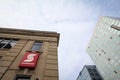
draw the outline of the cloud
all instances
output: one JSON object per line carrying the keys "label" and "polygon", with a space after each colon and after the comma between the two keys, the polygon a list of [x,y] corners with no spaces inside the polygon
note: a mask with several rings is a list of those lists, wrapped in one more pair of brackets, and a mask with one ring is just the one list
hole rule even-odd
{"label": "cloud", "polygon": [[60,35],[59,54],[59,62],[60,76],[60,80],[75,80],[79,72],[85,64],[92,64],[92,62],[89,57],[86,53],[86,47],[89,39],[92,33],[94,27],[94,23],[96,18],[96,15],[93,15],[93,12],[97,14],[99,10],[97,10],[88,5],[87,5],[82,2],[78,0],[69,0],[71,1],[63,0],[59,0],[61,1],[55,0],[15,0],[7,0],[3,1],[0,1],[0,26],[4,27],[17,28],[23,29],[40,30],[44,30],[55,31],[59,32],[61,36]]}
{"label": "cloud", "polygon": [[[120,13],[118,9],[119,7],[119,5],[114,5],[117,7],[112,6],[111,5],[112,1],[109,1],[110,3],[108,3],[107,2],[106,0],[103,6],[102,4],[103,2],[96,0],[92,0],[91,2],[88,0],[41,0],[0,0],[0,26],[2,27],[13,28],[24,29],[39,30],[52,31],[56,31],[60,33],[59,53],[59,62],[60,76],[60,80],[75,80],[83,66],[86,64],[93,64],[93,63],[90,58],[86,52],[86,48],[90,38],[92,34],[98,20],[98,17],[101,15],[118,15],[117,12]],[[107,9],[111,6],[111,10],[110,8],[107,12]],[[114,1],[114,3],[118,4],[118,3]],[[106,3],[107,3],[107,4],[107,7],[105,7]],[[116,9],[115,10],[115,11],[112,10]]]}
{"label": "cloud", "polygon": [[[71,1],[63,0],[58,1],[50,0],[52,1],[46,0],[42,1],[32,0],[26,0],[16,1],[12,0],[8,1],[6,0],[4,1],[0,1],[1,3],[0,8],[1,6],[1,23],[0,25],[3,26],[11,26],[21,28],[27,28],[29,29],[31,27],[40,27],[45,28],[41,26],[46,26],[46,24],[48,24],[47,26],[50,26],[50,24],[55,24],[56,22],[67,21],[71,21],[84,20],[88,20],[92,13],[93,13],[91,9],[87,6],[82,3],[76,3],[75,1]],[[87,9],[87,13],[86,11]],[[23,26],[25,27],[22,27]]]}

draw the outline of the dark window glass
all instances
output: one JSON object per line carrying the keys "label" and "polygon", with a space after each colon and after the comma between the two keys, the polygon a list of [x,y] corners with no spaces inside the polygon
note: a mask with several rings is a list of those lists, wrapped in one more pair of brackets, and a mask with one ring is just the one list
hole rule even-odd
{"label": "dark window glass", "polygon": [[94,76],[94,74],[92,73],[89,74],[92,76]]}
{"label": "dark window glass", "polygon": [[32,76],[28,75],[16,75],[15,80],[30,80],[30,77]]}
{"label": "dark window glass", "polygon": [[110,61],[110,58],[108,58],[108,61]]}
{"label": "dark window glass", "polygon": [[91,46],[87,47],[90,48],[90,47]]}
{"label": "dark window glass", "polygon": [[5,49],[9,49],[13,47],[10,45],[10,43],[6,44],[4,47]]}
{"label": "dark window glass", "polygon": [[97,73],[95,73],[95,76],[99,76],[99,74]]}
{"label": "dark window glass", "polygon": [[0,39],[0,42],[2,42],[2,39]]}
{"label": "dark window glass", "polygon": [[31,50],[34,51],[40,51],[42,44],[41,42],[35,42],[33,45]]}
{"label": "dark window glass", "polygon": [[11,48],[14,46],[15,46],[17,40],[9,39],[0,39],[0,48],[10,49]]}
{"label": "dark window glass", "polygon": [[93,80],[96,80],[94,77]]}
{"label": "dark window glass", "polygon": [[2,57],[3,56],[0,56],[0,60]]}
{"label": "dark window glass", "polygon": [[115,71],[113,72],[117,74],[117,71]]}
{"label": "dark window glass", "polygon": [[92,70],[95,72],[97,72],[97,70],[95,69]]}
{"label": "dark window glass", "polygon": [[112,39],[112,37],[109,38]]}
{"label": "dark window glass", "polygon": [[6,44],[1,43],[0,44],[0,48],[1,48]]}
{"label": "dark window glass", "polygon": [[120,38],[120,35],[118,35],[119,36]]}
{"label": "dark window glass", "polygon": [[101,51],[104,52],[104,50]]}
{"label": "dark window glass", "polygon": [[91,70],[93,69],[88,69],[89,72],[93,71]]}
{"label": "dark window glass", "polygon": [[98,80],[103,80],[99,78]]}
{"label": "dark window glass", "polygon": [[106,52],[103,53],[106,54]]}

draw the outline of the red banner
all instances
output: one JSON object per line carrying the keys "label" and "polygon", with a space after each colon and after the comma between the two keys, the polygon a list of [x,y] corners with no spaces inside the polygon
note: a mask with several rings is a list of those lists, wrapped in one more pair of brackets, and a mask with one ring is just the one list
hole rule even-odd
{"label": "red banner", "polygon": [[19,65],[20,68],[35,68],[35,67],[37,63],[38,58],[40,53],[38,52],[26,52]]}

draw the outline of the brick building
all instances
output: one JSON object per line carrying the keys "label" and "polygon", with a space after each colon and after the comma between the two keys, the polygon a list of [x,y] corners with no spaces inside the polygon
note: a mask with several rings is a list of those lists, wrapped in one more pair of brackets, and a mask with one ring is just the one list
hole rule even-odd
{"label": "brick building", "polygon": [[59,33],[54,32],[40,31],[26,30],[12,29],[4,28],[0,28],[0,80],[59,80],[58,64],[57,49],[59,41]]}

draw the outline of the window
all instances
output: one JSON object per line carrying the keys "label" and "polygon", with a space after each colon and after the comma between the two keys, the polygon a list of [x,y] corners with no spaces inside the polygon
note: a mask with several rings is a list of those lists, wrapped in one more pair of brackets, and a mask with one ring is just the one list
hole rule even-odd
{"label": "window", "polygon": [[106,52],[103,53],[106,54]]}
{"label": "window", "polygon": [[95,76],[99,76],[99,74],[97,73],[95,73]]}
{"label": "window", "polygon": [[2,57],[3,56],[0,56],[0,60]]}
{"label": "window", "polygon": [[104,52],[104,50],[101,51]]}
{"label": "window", "polygon": [[94,76],[94,74],[92,73],[89,74],[92,76]]}
{"label": "window", "polygon": [[16,76],[14,80],[30,80],[31,76],[29,75],[19,75],[21,74],[17,75]]}
{"label": "window", "polygon": [[97,53],[97,50],[96,51]]}
{"label": "window", "polygon": [[90,46],[87,47],[90,48]]}
{"label": "window", "polygon": [[120,35],[117,36],[120,37]]}
{"label": "window", "polygon": [[89,69],[87,70],[90,72],[93,70]]}
{"label": "window", "polygon": [[110,58],[108,58],[108,61],[110,61]]}
{"label": "window", "polygon": [[101,54],[98,55],[101,56]]}
{"label": "window", "polygon": [[95,72],[97,72],[97,70],[95,69],[92,70]]}
{"label": "window", "polygon": [[15,39],[6,39],[0,38],[0,48],[5,49],[10,49],[14,46],[15,46],[17,40]]}
{"label": "window", "polygon": [[109,38],[112,39],[112,37]]}
{"label": "window", "polygon": [[94,77],[93,80],[96,80]]}
{"label": "window", "polygon": [[34,51],[40,51],[42,44],[41,42],[35,42],[33,45],[31,50]]}
{"label": "window", "polygon": [[115,74],[117,74],[117,71],[114,71]]}
{"label": "window", "polygon": [[98,78],[98,80],[103,80],[100,78]]}

